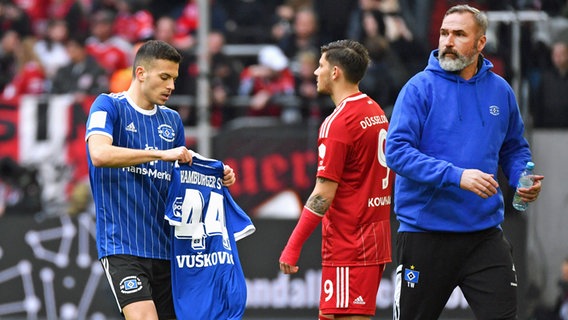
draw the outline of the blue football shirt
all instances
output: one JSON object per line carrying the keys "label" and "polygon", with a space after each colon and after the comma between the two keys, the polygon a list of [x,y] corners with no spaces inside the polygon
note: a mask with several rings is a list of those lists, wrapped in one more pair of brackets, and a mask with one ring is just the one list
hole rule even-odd
{"label": "blue football shirt", "polygon": [[255,228],[248,216],[234,201],[227,188],[222,185],[223,171],[223,162],[198,156],[193,156],[192,165],[176,164],[173,170],[165,217],[173,226],[172,239],[172,285],[175,310],[178,319],[241,319],[245,311],[247,294],[245,278],[239,259],[236,242],[254,232]]}
{"label": "blue football shirt", "polygon": [[[173,162],[155,161],[134,166],[119,168],[93,167],[87,147],[90,182],[96,209],[96,221],[97,247],[99,259],[108,255],[125,254],[148,258],[170,259],[169,236],[170,227],[163,218]],[[156,106],[151,110],[145,110],[137,106],[123,91],[122,93],[100,94],[92,104],[87,122],[86,141],[91,135],[101,134],[112,138],[113,145],[133,149],[152,149],[165,150],[185,145],[184,129],[179,113],[164,106]]]}

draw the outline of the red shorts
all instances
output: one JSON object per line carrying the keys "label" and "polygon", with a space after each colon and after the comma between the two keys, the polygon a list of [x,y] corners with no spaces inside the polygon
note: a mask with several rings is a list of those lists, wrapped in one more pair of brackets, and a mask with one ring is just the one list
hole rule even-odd
{"label": "red shorts", "polygon": [[320,296],[320,311],[325,315],[341,315],[346,314],[375,316],[376,306],[376,298],[380,282],[384,269],[384,263],[383,265],[339,267],[322,267],[321,295]]}

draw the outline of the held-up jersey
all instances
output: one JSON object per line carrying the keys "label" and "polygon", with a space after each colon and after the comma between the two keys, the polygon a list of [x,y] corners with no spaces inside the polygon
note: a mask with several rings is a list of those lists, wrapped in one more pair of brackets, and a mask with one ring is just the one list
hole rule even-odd
{"label": "held-up jersey", "polygon": [[334,199],[322,222],[322,266],[360,266],[381,264],[391,262],[390,210],[393,175],[387,167],[384,154],[384,148],[388,125],[387,117],[377,103],[363,93],[358,93],[344,99],[324,121],[320,127],[318,142],[318,163],[317,176],[337,182],[338,188]]}
{"label": "held-up jersey", "polygon": [[[123,254],[159,259],[170,259],[169,244],[170,225],[163,219],[165,204],[173,162],[154,161],[133,166],[118,168],[96,167],[92,164],[87,147],[90,183],[96,208],[96,221],[97,247],[99,259],[108,255]],[[154,149],[165,150],[185,145],[184,129],[179,113],[164,106],[156,106],[151,110],[144,110],[138,106],[123,92],[118,94],[102,94],[93,102],[87,123],[86,140],[92,135],[101,134],[112,138],[112,145],[134,149]]]}
{"label": "held-up jersey", "polygon": [[192,165],[176,163],[172,173],[172,179],[169,190],[165,218],[174,228],[172,234],[172,286],[175,311],[178,319],[241,319],[245,310],[247,293],[245,278],[238,255],[236,242],[254,232],[255,228],[250,219],[240,207],[233,200],[227,188],[222,185],[224,166],[222,162],[195,155],[192,161]]}

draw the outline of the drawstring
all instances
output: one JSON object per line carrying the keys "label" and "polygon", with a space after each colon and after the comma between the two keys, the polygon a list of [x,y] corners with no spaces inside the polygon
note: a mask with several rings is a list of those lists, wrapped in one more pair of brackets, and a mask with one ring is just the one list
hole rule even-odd
{"label": "drawstring", "polygon": [[461,80],[459,76],[455,78],[457,78],[457,99],[458,109],[459,121],[461,121],[463,120],[462,115],[462,109],[460,95],[460,86]]}
{"label": "drawstring", "polygon": [[476,105],[478,112],[482,122],[482,126],[485,127],[485,120],[483,114],[483,110],[481,110],[481,106],[479,97],[478,88],[478,79],[480,79],[476,77],[475,82],[475,89]]}
{"label": "drawstring", "polygon": [[[476,108],[480,117],[482,124],[483,127],[485,127],[485,121],[481,107],[478,89],[478,82],[479,78],[475,78],[475,90]],[[456,76],[457,80],[457,101],[458,109],[459,121],[463,121],[462,108],[460,93],[461,78]]]}

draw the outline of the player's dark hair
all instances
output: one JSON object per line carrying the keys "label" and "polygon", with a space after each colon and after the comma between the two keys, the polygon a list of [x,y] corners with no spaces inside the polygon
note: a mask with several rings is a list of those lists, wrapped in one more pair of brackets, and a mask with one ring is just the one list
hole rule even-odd
{"label": "player's dark hair", "polygon": [[359,42],[352,40],[338,40],[322,46],[321,49],[322,56],[325,52],[327,61],[332,65],[337,66],[343,70],[346,80],[353,83],[359,83],[365,74],[370,61],[368,50]]}
{"label": "player's dark hair", "polygon": [[182,61],[182,57],[178,51],[172,46],[166,42],[159,40],[149,40],[142,45],[138,50],[135,57],[133,65],[133,73],[137,66],[146,66],[155,60],[165,60],[173,62],[178,64]]}

